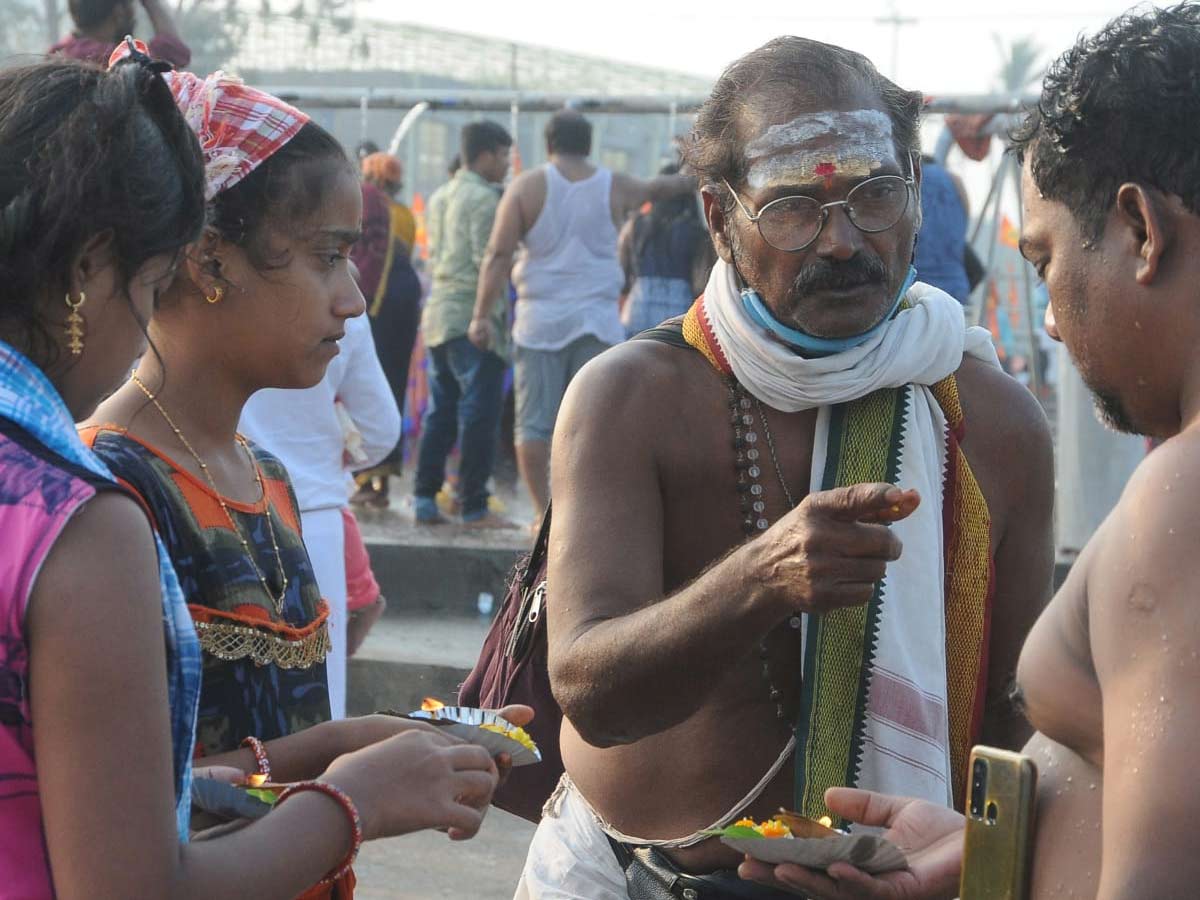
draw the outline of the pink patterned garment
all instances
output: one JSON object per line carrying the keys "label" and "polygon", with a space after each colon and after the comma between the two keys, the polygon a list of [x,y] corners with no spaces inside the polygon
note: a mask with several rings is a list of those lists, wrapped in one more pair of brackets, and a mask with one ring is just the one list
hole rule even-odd
{"label": "pink patterned garment", "polygon": [[[75,35],[70,35],[60,40],[47,52],[51,55],[57,55],[104,65],[117,45],[117,42],[99,40],[92,38]],[[167,34],[152,37],[147,43],[147,54],[154,59],[166,61],[178,68],[185,68],[191,62],[191,49],[178,38]]]}
{"label": "pink patterned garment", "polygon": [[7,421],[0,419],[0,560],[0,896],[7,898],[52,898],[54,894],[44,837],[33,748],[33,726],[29,698],[29,653],[25,623],[27,605],[36,575],[64,526],[81,505],[95,495],[95,489],[75,469]]}

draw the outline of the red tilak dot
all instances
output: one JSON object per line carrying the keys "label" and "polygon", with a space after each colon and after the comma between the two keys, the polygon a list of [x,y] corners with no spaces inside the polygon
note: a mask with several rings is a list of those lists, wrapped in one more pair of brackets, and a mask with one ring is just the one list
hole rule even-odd
{"label": "red tilak dot", "polygon": [[815,169],[816,174],[823,177],[825,189],[832,188],[832,180],[837,171],[835,164],[827,162],[818,164]]}

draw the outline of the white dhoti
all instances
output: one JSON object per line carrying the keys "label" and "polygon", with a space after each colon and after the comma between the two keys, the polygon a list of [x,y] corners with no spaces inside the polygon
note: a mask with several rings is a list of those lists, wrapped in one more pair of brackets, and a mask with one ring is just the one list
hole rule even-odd
{"label": "white dhoti", "polygon": [[790,738],[774,763],[753,788],[719,819],[709,826],[682,837],[669,839],[649,839],[627,834],[614,827],[600,816],[565,773],[544,808],[542,818],[529,849],[525,866],[514,900],[627,900],[625,873],[614,853],[609,838],[626,845],[667,849],[691,847],[708,839],[708,833],[731,824],[758,798],[793,756],[796,739]]}
{"label": "white dhoti", "polygon": [[348,619],[344,543],[344,526],[340,509],[335,507],[301,512],[303,538],[315,575],[320,594],[330,607],[328,624],[331,648],[326,658],[328,688],[332,719],[337,720],[345,717],[346,699],[346,671],[347,667],[346,644]]}
{"label": "white dhoti", "polygon": [[524,869],[513,900],[628,900],[625,875],[599,822],[573,783],[565,775],[547,804],[530,846]]}

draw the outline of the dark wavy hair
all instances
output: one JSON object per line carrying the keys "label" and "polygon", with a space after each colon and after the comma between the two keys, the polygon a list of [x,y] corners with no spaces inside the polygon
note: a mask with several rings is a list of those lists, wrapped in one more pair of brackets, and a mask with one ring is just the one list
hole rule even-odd
{"label": "dark wavy hair", "polygon": [[92,28],[107,19],[118,5],[129,4],[130,0],[69,0],[68,7],[72,19],[78,28],[83,29]]}
{"label": "dark wavy hair", "polygon": [[460,159],[469,167],[484,153],[497,151],[513,145],[513,139],[504,127],[490,120],[469,123],[462,127],[460,145]]}
{"label": "dark wavy hair", "polygon": [[878,72],[872,62],[862,54],[833,45],[795,36],[780,36],[740,58],[725,69],[698,113],[691,133],[681,149],[687,168],[699,178],[701,185],[717,191],[725,204],[733,203],[721,181],[737,186],[745,180],[746,164],[743,149],[748,136],[742,130],[742,113],[755,102],[785,102],[789,96],[811,96],[834,102],[865,88],[880,96],[892,123],[897,155],[902,159],[920,149],[919,123],[923,100],[922,93],[905,91]]}
{"label": "dark wavy hair", "polygon": [[1200,215],[1200,4],[1191,2],[1116,18],[1095,36],[1083,37],[1053,64],[1044,80],[1040,101],[1012,137],[1020,160],[1030,159],[1032,179],[1043,196],[1064,204],[1079,225],[1089,246],[1093,246],[1102,234],[1119,186],[1131,181],[1180,198],[1190,212]]}
{"label": "dark wavy hair", "polygon": [[177,253],[200,234],[204,212],[202,161],[198,141],[181,116],[162,77],[146,66],[131,60],[108,72],[81,62],[54,60],[0,72],[0,332],[43,367],[54,365],[56,344],[42,319],[42,302],[60,302],[70,286],[70,267],[85,245],[98,235],[111,234],[117,272],[125,286],[152,257]]}
{"label": "dark wavy hair", "polygon": [[331,173],[340,169],[357,178],[357,171],[340,143],[325,129],[310,120],[286,143],[243,179],[213,198],[208,208],[208,224],[224,238],[244,250],[251,263],[259,270],[277,269],[287,265],[291,254],[271,247],[271,230],[288,233],[303,227],[325,201],[334,183]]}
{"label": "dark wavy hair", "polygon": [[[706,227],[700,214],[696,194],[691,191],[654,202],[649,212],[639,218],[635,224],[633,249],[635,260],[639,260],[648,246],[660,253],[666,254],[671,246],[673,237],[678,229],[686,229],[693,232],[692,239],[706,232]],[[679,173],[680,167],[674,163],[659,168],[658,175],[674,175]]]}
{"label": "dark wavy hair", "polygon": [[578,156],[588,156],[592,151],[593,129],[591,123],[580,113],[573,109],[563,109],[554,113],[548,121],[543,132],[548,153],[560,153]]}

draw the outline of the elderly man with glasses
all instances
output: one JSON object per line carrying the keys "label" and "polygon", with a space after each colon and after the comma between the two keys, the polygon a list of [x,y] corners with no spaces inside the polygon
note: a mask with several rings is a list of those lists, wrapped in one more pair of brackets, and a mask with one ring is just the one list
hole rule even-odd
{"label": "elderly man with glasses", "polygon": [[911,264],[920,218],[919,94],[900,90],[859,53],[787,36],[752,52],[726,69],[699,115],[685,156],[701,187],[718,260],[705,291],[687,315],[605,354],[585,368],[569,390],[556,431],[547,605],[551,685],[565,715],[560,745],[567,773],[546,806],[517,894],[518,898],[775,897],[775,890],[736,879],[738,856],[709,833],[744,818],[762,822],[782,806],[819,819],[827,786],[853,785],[959,806],[968,752],[975,741],[1019,747],[1026,729],[1005,699],[1022,637],[1048,598],[1051,579],[1051,447],[1046,422],[1032,396],[1000,371],[986,331],[966,329],[958,302],[920,281]]}

